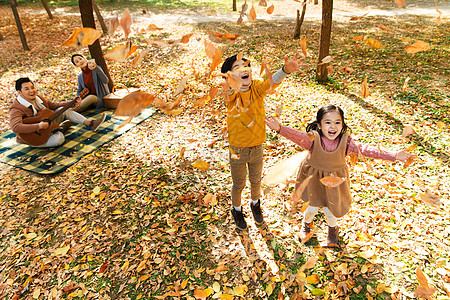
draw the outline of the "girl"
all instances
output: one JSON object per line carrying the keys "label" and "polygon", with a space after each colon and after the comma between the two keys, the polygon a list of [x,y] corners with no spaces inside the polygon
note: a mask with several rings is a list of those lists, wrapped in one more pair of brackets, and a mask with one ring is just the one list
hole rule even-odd
{"label": "girl", "polygon": [[[344,113],[340,107],[333,105],[328,105],[319,109],[316,120],[308,125],[305,133],[281,125],[275,117],[266,117],[266,123],[268,127],[294,142],[310,152],[308,156],[302,163],[298,172],[296,188],[308,177],[312,176],[301,197],[305,202],[309,201],[309,206],[305,211],[300,236],[303,240],[307,236],[313,226],[312,220],[322,206],[328,224],[328,235],[325,246],[332,247],[338,246],[338,231],[337,220],[349,211],[351,203],[351,197],[349,187],[349,173],[345,157],[351,153],[368,157],[392,161],[406,161],[412,154],[403,151],[396,151],[380,150],[376,147],[354,141],[347,132],[348,128],[344,120]],[[330,188],[321,183],[320,179],[331,176],[345,178],[344,182],[336,187]]]}
{"label": "girl", "polygon": [[89,90],[89,95],[81,101],[80,107],[78,111],[83,111],[92,105],[96,105],[96,111],[104,111],[103,97],[110,93],[108,86],[109,79],[108,78],[103,71],[99,65],[98,67],[94,61],[88,62],[85,57],[80,54],[74,54],[71,58],[71,62],[76,66],[80,68],[82,72],[78,76],[78,87],[77,96],[86,86]]}

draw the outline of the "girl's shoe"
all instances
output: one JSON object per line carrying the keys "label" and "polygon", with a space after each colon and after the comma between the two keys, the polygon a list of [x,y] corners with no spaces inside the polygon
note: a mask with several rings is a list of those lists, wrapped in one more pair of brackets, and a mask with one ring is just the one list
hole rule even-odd
{"label": "girl's shoe", "polygon": [[253,203],[250,203],[251,208],[254,219],[257,226],[264,224],[264,221],[261,209],[261,202],[262,201],[258,200],[257,204],[253,205]]}
{"label": "girl's shoe", "polygon": [[339,228],[338,226],[332,227],[328,226],[328,235],[326,241],[326,246],[329,247],[338,247],[339,238],[338,234],[339,232]]}
{"label": "girl's shoe", "polygon": [[304,222],[303,221],[299,236],[301,240],[304,240],[311,231],[312,227],[313,229],[314,223],[312,222],[308,223]]}

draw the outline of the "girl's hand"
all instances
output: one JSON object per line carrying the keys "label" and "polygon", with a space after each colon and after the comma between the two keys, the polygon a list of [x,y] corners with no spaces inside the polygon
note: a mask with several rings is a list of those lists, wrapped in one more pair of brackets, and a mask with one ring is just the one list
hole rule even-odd
{"label": "girl's hand", "polygon": [[281,126],[279,122],[276,118],[272,116],[268,117],[266,115],[265,120],[265,122],[269,128],[278,132],[280,132]]}
{"label": "girl's hand", "polygon": [[404,151],[406,150],[403,150],[399,151],[396,155],[396,160],[398,160],[404,162],[409,158],[412,157],[416,157],[416,155],[406,152]]}
{"label": "girl's hand", "polygon": [[299,67],[305,67],[308,65],[306,64],[300,64],[306,59],[304,58],[298,59],[299,53],[296,53],[293,59],[289,61],[288,56],[285,57],[285,63],[283,69],[287,74],[291,73],[295,71],[297,71],[301,73],[304,73],[304,71],[299,69],[301,68]]}

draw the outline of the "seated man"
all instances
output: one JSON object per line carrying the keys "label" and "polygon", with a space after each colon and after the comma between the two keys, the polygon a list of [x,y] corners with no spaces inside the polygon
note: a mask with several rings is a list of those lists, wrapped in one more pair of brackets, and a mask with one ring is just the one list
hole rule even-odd
{"label": "seated man", "polygon": [[[21,134],[37,133],[37,137],[39,137],[39,130],[44,130],[49,128],[49,122],[43,121],[29,124],[26,119],[37,115],[39,110],[47,108],[53,111],[61,109],[69,102],[62,102],[58,103],[49,101],[40,95],[38,96],[35,86],[29,78],[19,78],[16,82],[15,87],[18,93],[18,98],[12,102],[10,109],[10,125],[13,132],[17,134],[16,142],[24,144],[32,144],[36,147],[55,147],[63,144],[65,140],[64,135],[60,130],[65,128],[59,128],[51,133],[47,140],[39,141],[36,143],[28,143],[22,139]],[[86,125],[93,131],[97,131],[99,127],[105,120],[107,114],[103,114],[100,118],[93,120],[89,120],[80,114],[69,108],[62,113],[55,121],[58,124],[65,119],[70,120],[65,122],[73,124],[72,122]],[[79,102],[75,105],[80,105]]]}

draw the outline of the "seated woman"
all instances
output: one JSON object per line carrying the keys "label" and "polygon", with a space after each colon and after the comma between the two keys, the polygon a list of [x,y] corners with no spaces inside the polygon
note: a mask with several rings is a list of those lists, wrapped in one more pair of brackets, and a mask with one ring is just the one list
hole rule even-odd
{"label": "seated woman", "polygon": [[82,71],[78,76],[78,86],[77,97],[83,89],[87,87],[89,90],[89,95],[83,99],[78,110],[79,112],[86,110],[89,106],[95,105],[97,111],[104,111],[103,97],[110,93],[108,86],[109,79],[108,78],[100,67],[94,62],[88,62],[84,56],[80,54],[74,54],[71,58],[71,62],[76,66],[80,68]]}

